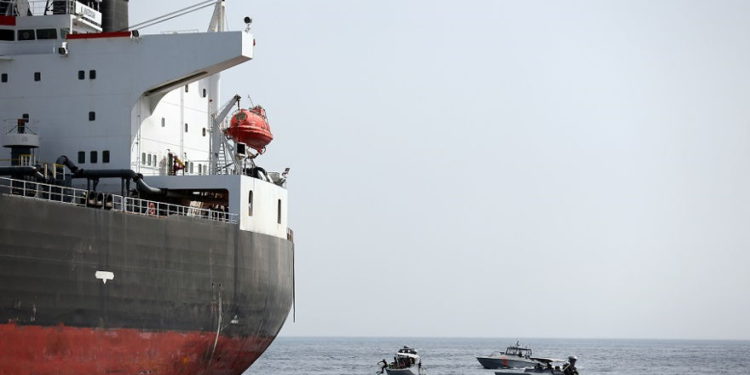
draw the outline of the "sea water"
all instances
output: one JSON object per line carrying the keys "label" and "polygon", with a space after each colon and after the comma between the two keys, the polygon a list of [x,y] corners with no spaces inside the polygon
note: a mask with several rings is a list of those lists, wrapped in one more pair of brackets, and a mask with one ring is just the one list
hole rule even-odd
{"label": "sea water", "polygon": [[[476,360],[476,356],[490,354],[516,342],[515,338],[504,339],[386,338],[297,338],[279,337],[266,352],[244,375],[323,375],[376,374],[378,361],[385,359],[390,361],[397,349],[405,345],[414,346],[422,357],[423,366],[429,375],[494,375],[494,370],[484,370]],[[604,340],[582,339],[522,339],[520,344],[532,347],[535,356],[561,358],[576,355],[579,359],[577,366],[581,375],[611,374],[668,375],[723,374],[750,375],[750,341],[692,341],[670,340]]]}

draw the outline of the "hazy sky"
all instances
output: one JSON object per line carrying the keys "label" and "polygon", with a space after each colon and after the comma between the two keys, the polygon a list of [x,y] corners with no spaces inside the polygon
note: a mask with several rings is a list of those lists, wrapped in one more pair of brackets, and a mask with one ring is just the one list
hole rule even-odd
{"label": "hazy sky", "polygon": [[[340,1],[229,0],[229,26],[241,30],[244,15],[252,16],[257,43],[255,59],[222,75],[225,100],[236,92],[266,106],[276,138],[260,162],[273,170],[290,166],[290,221],[296,236],[297,323],[287,322],[282,335],[353,336],[573,337],[750,339],[750,31],[750,1],[466,1],[414,0]],[[132,0],[131,24],[195,2]],[[145,31],[206,29],[211,9]]]}

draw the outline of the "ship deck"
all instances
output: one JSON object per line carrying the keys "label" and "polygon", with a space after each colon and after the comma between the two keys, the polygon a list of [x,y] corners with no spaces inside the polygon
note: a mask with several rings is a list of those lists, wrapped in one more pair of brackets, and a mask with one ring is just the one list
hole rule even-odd
{"label": "ship deck", "polygon": [[182,216],[205,220],[238,224],[238,214],[174,204],[114,194],[88,191],[83,189],[53,185],[4,177],[0,177],[0,193],[32,199],[57,202],[76,206],[115,211],[131,214],[157,217]]}

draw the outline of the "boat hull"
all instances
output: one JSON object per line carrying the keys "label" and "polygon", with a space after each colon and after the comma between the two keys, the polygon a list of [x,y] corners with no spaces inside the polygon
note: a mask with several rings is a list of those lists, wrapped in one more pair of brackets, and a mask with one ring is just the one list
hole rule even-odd
{"label": "boat hull", "polygon": [[418,369],[411,367],[410,368],[398,369],[386,369],[386,373],[389,375],[420,375]]}
{"label": "boat hull", "polygon": [[0,294],[0,375],[146,374],[239,375],[257,359],[277,335],[291,308],[293,283],[293,243],[285,239],[240,230],[237,225],[185,217],[153,217],[82,207],[0,194]]}
{"label": "boat hull", "polygon": [[529,359],[518,357],[500,356],[498,357],[477,357],[478,362],[486,369],[496,369],[517,368],[521,368],[534,367],[538,362]]}

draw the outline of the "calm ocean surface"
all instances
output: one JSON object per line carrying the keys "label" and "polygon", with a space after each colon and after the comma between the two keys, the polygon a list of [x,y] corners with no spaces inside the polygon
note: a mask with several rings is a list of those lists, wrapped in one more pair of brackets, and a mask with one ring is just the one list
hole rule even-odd
{"label": "calm ocean surface", "polygon": [[[282,338],[277,339],[267,351],[245,375],[300,375],[329,374],[333,375],[364,374],[375,374],[378,360],[392,358],[395,350],[404,345],[416,347],[423,359],[423,363],[428,375],[455,374],[480,375],[494,375],[493,370],[483,370],[474,357],[478,355],[486,355],[514,343],[516,339],[459,339],[431,338],[408,339],[378,338]],[[520,342],[532,346],[535,355],[543,357],[567,358],[571,354],[579,356],[578,366],[580,374],[637,374],[641,375],[750,374],[750,341],[683,341],[651,340],[527,339]]]}

